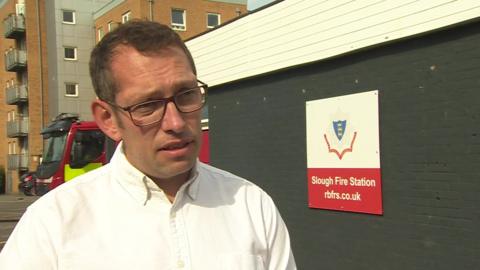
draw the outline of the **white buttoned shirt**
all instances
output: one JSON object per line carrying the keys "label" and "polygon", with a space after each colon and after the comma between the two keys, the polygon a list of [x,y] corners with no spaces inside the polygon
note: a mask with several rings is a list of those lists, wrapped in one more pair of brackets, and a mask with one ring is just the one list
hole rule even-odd
{"label": "white buttoned shirt", "polygon": [[128,162],[120,145],[109,164],[76,178],[45,195],[29,207],[17,225],[0,254],[0,270],[104,270],[108,269],[123,270],[161,270],[166,269],[217,270],[271,270],[296,269],[287,229],[271,198],[262,190],[252,183],[222,170],[197,162],[188,181],[179,190],[172,204],[161,189],[150,179]]}

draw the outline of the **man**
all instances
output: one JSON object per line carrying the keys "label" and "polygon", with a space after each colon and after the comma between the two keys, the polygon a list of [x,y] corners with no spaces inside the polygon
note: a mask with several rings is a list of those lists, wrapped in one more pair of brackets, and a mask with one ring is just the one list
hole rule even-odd
{"label": "man", "polygon": [[216,269],[221,270],[244,269],[296,269],[286,227],[269,196],[252,183],[226,172],[196,161],[200,145],[200,110],[204,104],[207,86],[197,79],[193,60],[188,50],[175,32],[167,27],[154,22],[132,21],[121,26],[105,36],[92,52],[90,66],[92,80],[98,99],[93,102],[92,111],[96,121],[105,134],[120,143],[109,164],[67,183],[52,191],[30,206],[12,234],[0,256],[0,269],[116,269],[142,269]]}

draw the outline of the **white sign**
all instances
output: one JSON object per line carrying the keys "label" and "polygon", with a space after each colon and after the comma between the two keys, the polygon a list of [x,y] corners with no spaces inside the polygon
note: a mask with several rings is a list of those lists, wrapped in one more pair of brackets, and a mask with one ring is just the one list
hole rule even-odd
{"label": "white sign", "polygon": [[381,202],[380,160],[379,137],[378,90],[306,102],[307,152],[307,163],[309,190],[309,207],[379,214],[383,213]]}

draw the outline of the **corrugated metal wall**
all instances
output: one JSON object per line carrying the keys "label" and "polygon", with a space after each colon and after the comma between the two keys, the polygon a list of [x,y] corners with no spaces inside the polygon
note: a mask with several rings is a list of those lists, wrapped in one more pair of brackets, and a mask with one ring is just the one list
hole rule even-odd
{"label": "corrugated metal wall", "polygon": [[480,16],[480,2],[471,0],[400,0],[364,0],[360,1],[344,0],[327,1],[295,0],[285,0],[187,42],[196,62],[200,78],[212,85],[220,84],[297,65],[324,59],[356,50],[444,27]]}

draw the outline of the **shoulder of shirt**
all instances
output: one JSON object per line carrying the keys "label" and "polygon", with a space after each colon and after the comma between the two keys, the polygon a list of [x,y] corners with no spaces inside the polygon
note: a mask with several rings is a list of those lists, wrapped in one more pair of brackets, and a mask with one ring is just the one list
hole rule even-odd
{"label": "shoulder of shirt", "polygon": [[254,183],[248,180],[229,172],[198,161],[198,170],[200,175],[205,176],[210,176],[208,177],[202,177],[206,180],[215,181],[219,181],[225,184],[230,184],[243,186],[250,189],[255,189],[261,192],[266,194],[266,192],[260,187]]}
{"label": "shoulder of shirt", "polygon": [[76,177],[70,181],[62,184],[41,197],[27,208],[31,211],[38,208],[42,209],[46,207],[62,204],[63,206],[65,202],[74,203],[76,198],[84,197],[88,194],[97,190],[104,190],[103,184],[108,182],[107,176],[109,172],[109,164]]}
{"label": "shoulder of shirt", "polygon": [[253,212],[260,207],[266,211],[262,213],[268,213],[267,208],[275,212],[276,207],[272,197],[260,187],[254,183],[230,172],[199,162],[197,168],[202,185],[204,188],[199,190],[210,193],[206,195],[210,199],[214,198],[219,198],[219,196],[228,201],[232,196],[236,197],[237,205],[245,205],[252,209],[249,210]]}

